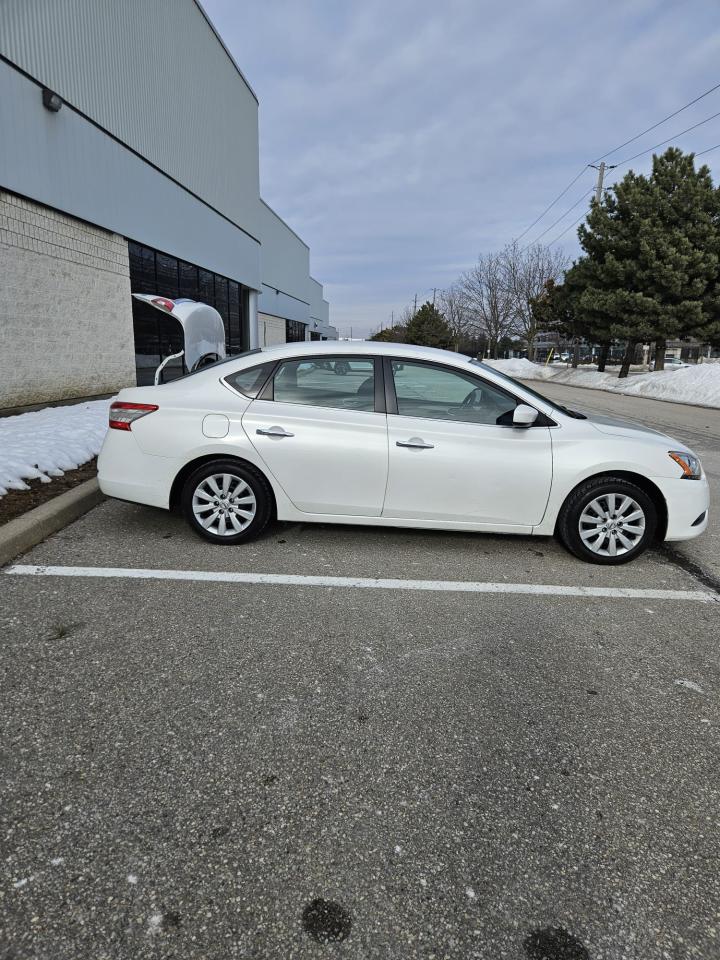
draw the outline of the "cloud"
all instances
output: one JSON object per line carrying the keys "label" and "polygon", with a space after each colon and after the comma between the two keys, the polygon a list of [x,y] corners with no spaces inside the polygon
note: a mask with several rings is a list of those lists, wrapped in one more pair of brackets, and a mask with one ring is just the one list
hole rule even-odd
{"label": "cloud", "polygon": [[[498,248],[522,232],[584,165],[709,88],[715,79],[720,46],[711,5],[695,0],[680,4],[655,0],[610,0],[601,8],[582,0],[448,0],[440,6],[429,0],[366,0],[361,4],[322,0],[243,0],[206,0],[205,7],[260,98],[261,180],[263,195],[311,246],[312,274],[323,282],[339,327],[369,333],[418,295],[422,300],[433,286],[445,286],[482,251]],[[720,90],[631,147],[634,154],[720,109]],[[537,236],[594,184],[594,171],[589,170],[527,238]],[[688,150],[720,143],[720,122],[714,121],[678,142]],[[551,241],[582,212],[580,205],[543,238]],[[577,251],[574,228],[559,241],[571,255]],[[632,165],[647,170],[649,157]],[[720,162],[720,151],[706,160]]]}

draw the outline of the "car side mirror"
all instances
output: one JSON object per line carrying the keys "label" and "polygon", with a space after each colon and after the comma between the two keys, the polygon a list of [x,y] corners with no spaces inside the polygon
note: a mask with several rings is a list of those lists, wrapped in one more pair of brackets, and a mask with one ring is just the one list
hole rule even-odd
{"label": "car side mirror", "polygon": [[513,413],[513,427],[528,428],[534,424],[538,417],[538,411],[534,408],[526,404],[520,403],[516,407]]}

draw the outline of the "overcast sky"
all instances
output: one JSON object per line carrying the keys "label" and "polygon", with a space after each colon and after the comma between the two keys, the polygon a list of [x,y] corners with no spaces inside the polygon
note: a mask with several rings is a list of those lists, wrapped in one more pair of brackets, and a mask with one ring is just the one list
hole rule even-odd
{"label": "overcast sky", "polygon": [[[420,301],[432,297],[432,287],[445,287],[483,251],[498,248],[522,232],[585,165],[720,82],[720,34],[717,5],[709,0],[606,0],[601,4],[580,0],[361,0],[205,0],[205,7],[260,99],[260,187],[263,197],[311,245],[311,273],[324,284],[333,321],[343,335],[363,335],[387,323],[417,294]],[[607,159],[620,161],[720,111],[720,89],[653,132]],[[596,174],[589,169],[522,242],[533,240],[592,188]],[[673,142],[698,151],[720,143],[720,116]],[[584,200],[541,239],[551,241],[582,213]],[[558,241],[571,255],[578,250],[573,227]],[[720,148],[705,161],[720,175]],[[650,155],[631,164],[637,170],[649,169]]]}

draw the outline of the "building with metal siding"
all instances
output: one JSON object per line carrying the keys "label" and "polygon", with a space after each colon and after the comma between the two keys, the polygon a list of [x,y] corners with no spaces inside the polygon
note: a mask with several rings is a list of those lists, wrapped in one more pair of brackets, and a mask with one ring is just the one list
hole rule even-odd
{"label": "building with metal siding", "polygon": [[[4,0],[0,7],[0,256],[6,282],[0,291],[0,408],[114,391],[135,380],[132,291],[151,282],[146,265],[152,257],[159,295],[192,295],[215,304],[226,323],[226,348],[235,351],[261,342],[257,299],[276,326],[273,341],[309,332],[312,320],[308,246],[259,198],[258,103],[255,95],[196,0],[34,0]],[[53,112],[43,98],[43,88],[60,96],[60,109]],[[54,364],[48,370],[47,346],[54,350]]]}

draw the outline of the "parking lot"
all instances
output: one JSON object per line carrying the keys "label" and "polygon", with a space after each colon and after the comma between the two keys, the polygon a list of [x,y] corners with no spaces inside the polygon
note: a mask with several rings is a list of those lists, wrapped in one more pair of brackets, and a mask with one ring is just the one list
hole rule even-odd
{"label": "parking lot", "polygon": [[[657,960],[720,956],[718,729],[720,685],[717,518],[700,541],[653,551],[623,568],[583,565],[550,539],[277,523],[260,541],[238,548],[215,547],[196,538],[179,516],[110,500],[30,553],[0,579],[2,655],[0,852],[6,875],[0,889],[0,956],[4,960],[106,958],[486,958],[490,960]],[[661,427],[697,449],[714,484],[720,476],[720,412],[542,386],[563,402],[617,411]]]}

